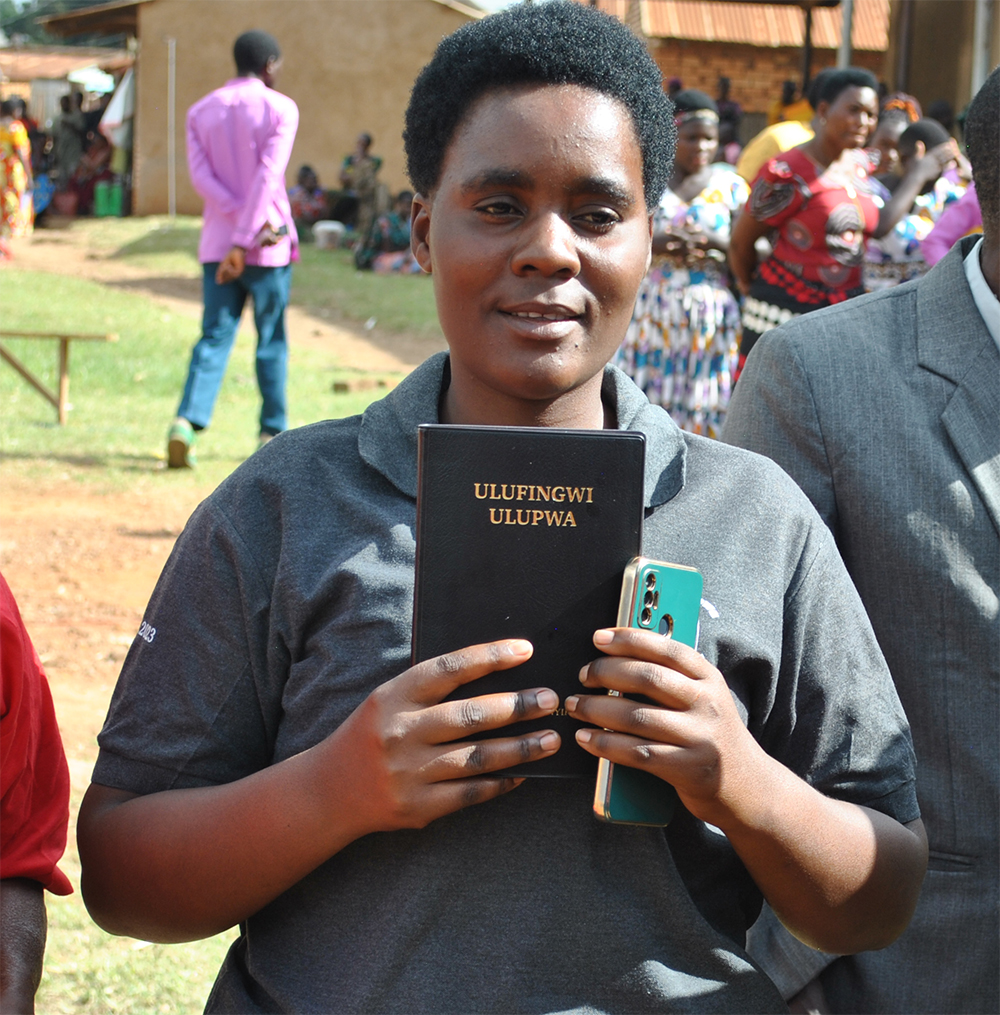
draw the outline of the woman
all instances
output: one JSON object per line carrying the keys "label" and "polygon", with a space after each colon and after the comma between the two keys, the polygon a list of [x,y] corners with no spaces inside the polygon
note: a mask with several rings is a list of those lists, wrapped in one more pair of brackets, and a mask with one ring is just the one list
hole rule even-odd
{"label": "woman", "polygon": [[905,129],[920,118],[920,107],[918,101],[905,93],[899,92],[887,97],[883,103],[875,130],[868,142],[867,147],[878,152],[879,157],[877,165],[878,176],[885,185],[885,177],[890,175],[896,183],[899,177],[899,139]]}
{"label": "woman", "polygon": [[[119,682],[79,826],[85,902],[104,927],[158,941],[190,939],[242,924],[207,1006],[210,1012],[335,1012],[780,1011],[781,997],[742,949],[763,893],[799,935],[833,952],[885,946],[904,926],[926,866],[912,786],[912,750],[887,671],[829,533],[785,474],[762,458],[681,431],[609,362],[622,341],[649,258],[652,214],[669,176],[674,127],[659,68],[623,24],[581,3],[558,2],[511,7],[446,37],[413,87],[404,136],[414,195],[412,251],[432,281],[448,352],[432,357],[362,415],[285,432],[252,457],[198,509],[175,548]],[[515,668],[532,654],[530,642],[504,638],[410,666],[418,425],[436,424],[625,429],[645,435],[644,553],[698,563],[705,579],[701,653],[649,631],[597,630],[593,660],[579,673],[581,691],[560,702],[552,688],[519,685]],[[593,820],[594,779],[509,779],[504,770],[551,756],[563,743],[546,721],[562,704],[582,750],[671,781],[685,806],[669,829],[621,828]],[[477,695],[474,680],[498,670],[511,671],[511,692]],[[608,688],[647,695],[656,705],[605,694]],[[510,535],[488,523],[483,539]],[[545,576],[525,575],[526,594]]]}
{"label": "woman", "polygon": [[18,114],[23,105],[22,100],[10,99],[0,103],[0,203],[0,257],[11,257],[8,239],[30,235],[33,226],[31,154],[27,131]]}
{"label": "woman", "polygon": [[[965,194],[966,182],[958,178],[955,170],[949,170],[925,184],[912,206],[884,237],[868,241],[864,269],[864,284],[867,291],[889,288],[925,274],[929,267],[924,257],[922,245],[946,209],[959,200]],[[901,134],[898,143],[900,174],[887,180],[890,191],[895,189],[914,163],[929,150],[949,144],[950,138],[946,130],[934,119],[920,119],[909,125]]]}
{"label": "woman", "polygon": [[719,119],[713,99],[698,90],[684,90],[674,97],[677,144],[673,174],[654,215],[653,264],[639,291],[635,311],[617,361],[653,403],[663,405],[682,429],[718,438],[737,366],[740,317],[738,305],[731,291],[726,262],[731,222],[745,204],[750,189],[732,167],[714,161],[718,146]]}
{"label": "woman", "polygon": [[[817,132],[811,140],[768,161],[755,179],[745,211],[734,228],[730,249],[730,263],[741,292],[745,293],[741,362],[761,334],[796,315],[834,304],[863,292],[862,271],[866,239],[884,236],[908,210],[925,183],[936,178],[956,154],[954,144],[939,145],[914,162],[889,199],[883,202],[876,194],[872,161],[863,149],[877,116],[877,83],[872,73],[854,67],[829,73],[816,95]],[[755,242],[776,229],[772,255],[758,266]]]}
{"label": "woman", "polygon": [[320,187],[318,176],[310,165],[302,165],[297,173],[297,184],[288,191],[288,195],[293,221],[300,236],[312,240],[311,228],[316,222],[326,217],[328,204],[326,192]]}
{"label": "woman", "polygon": [[367,133],[361,133],[357,138],[355,150],[344,158],[339,175],[339,181],[347,197],[356,202],[354,206],[354,216],[350,223],[354,226],[360,242],[367,236],[375,216],[376,192],[377,185],[376,178],[382,164],[382,158],[371,154],[372,136]]}

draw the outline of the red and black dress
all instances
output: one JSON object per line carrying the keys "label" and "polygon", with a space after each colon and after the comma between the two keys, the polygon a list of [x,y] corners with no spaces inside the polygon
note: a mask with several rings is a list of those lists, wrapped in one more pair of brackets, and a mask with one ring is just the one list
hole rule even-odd
{"label": "red and black dress", "polygon": [[838,160],[824,169],[798,147],[772,158],[763,166],[753,184],[745,212],[777,230],[772,255],[758,267],[743,307],[743,334],[740,350],[742,362],[760,335],[797,315],[839,302],[863,292],[862,275],[866,241],[878,224],[881,203],[875,196],[874,179],[869,175],[877,166],[863,149],[846,150]]}

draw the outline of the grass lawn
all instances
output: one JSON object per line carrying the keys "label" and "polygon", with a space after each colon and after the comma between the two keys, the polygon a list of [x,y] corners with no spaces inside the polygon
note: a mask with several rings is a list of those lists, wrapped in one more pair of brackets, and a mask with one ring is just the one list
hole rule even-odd
{"label": "grass lawn", "polygon": [[[141,295],[115,290],[89,281],[7,269],[3,276],[4,286],[16,287],[18,299],[4,305],[4,327],[10,329],[90,331],[103,330],[120,334],[118,343],[77,342],[70,347],[72,409],[68,426],[57,426],[54,409],[7,366],[0,370],[0,451],[6,469],[49,472],[60,464],[77,479],[115,487],[153,480],[162,472],[166,430],[182,390],[195,327],[190,319],[168,312]],[[198,472],[171,477],[173,481],[216,485],[256,448],[259,399],[254,372],[254,340],[244,329],[238,337],[220,393],[214,422],[199,450]],[[332,386],[339,373],[333,354],[310,349],[293,349],[288,383],[292,426],[360,412],[373,399],[373,393],[333,394]],[[5,346],[52,389],[57,386],[56,343],[24,339],[5,339]]]}
{"label": "grass lawn", "polygon": [[[70,422],[62,428],[55,423],[55,411],[7,365],[0,366],[0,451],[5,467],[32,477],[58,469],[80,481],[115,488],[154,481],[162,474],[166,427],[177,407],[197,326],[191,319],[172,313],[141,295],[86,280],[9,268],[1,276],[5,293],[17,292],[17,299],[4,299],[3,328],[119,333],[118,344],[73,342],[70,353]],[[349,251],[323,251],[308,246],[293,274],[292,302],[330,318],[354,322],[376,320],[380,329],[432,334],[438,331],[431,281],[423,277],[386,278],[355,271]],[[254,450],[259,399],[254,372],[253,330],[244,327],[234,348],[212,426],[198,446],[198,473],[172,477],[173,482],[213,487]],[[198,218],[80,220],[72,227],[84,233],[88,251],[167,277],[200,278],[197,260]],[[289,379],[290,426],[361,412],[377,393],[333,394],[333,381],[354,375],[338,368],[335,351],[296,347],[291,352]],[[6,339],[8,349],[53,390],[57,387],[56,342]]]}
{"label": "grass lawn", "polygon": [[[229,946],[236,936],[236,930],[205,940],[181,944],[161,945],[108,935],[90,920],[78,891],[70,896],[58,897],[45,893],[49,928],[42,983],[36,997],[36,1011],[41,1015],[144,1015],[194,1015],[201,1012]],[[60,868],[79,886],[80,861],[72,834]],[[77,813],[83,795],[74,792],[70,812]]]}
{"label": "grass lawn", "polygon": [[[320,250],[308,243],[300,248],[301,259],[294,269],[291,302],[308,309],[326,311],[325,318],[362,323],[375,319],[380,327],[390,331],[411,331],[424,334],[440,334],[431,280],[425,276],[382,277],[370,272],[358,272],[354,267],[351,253],[346,250]],[[201,278],[201,271],[196,257],[201,219],[181,216],[172,223],[165,215],[145,218],[79,220],[72,227],[86,234],[87,244],[94,253],[119,259],[128,264],[171,276]]]}

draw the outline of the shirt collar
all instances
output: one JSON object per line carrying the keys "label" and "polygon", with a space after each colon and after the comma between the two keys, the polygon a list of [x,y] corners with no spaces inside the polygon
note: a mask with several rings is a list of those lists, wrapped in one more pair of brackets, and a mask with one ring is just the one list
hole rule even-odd
{"label": "shirt collar", "polygon": [[980,257],[983,240],[981,237],[964,260],[964,271],[975,303],[994,341],[1000,350],[1000,301],[990,288],[982,272]]}
{"label": "shirt collar", "polygon": [[225,87],[232,87],[236,86],[243,87],[254,88],[258,87],[263,88],[267,87],[261,78],[246,76],[242,76],[227,80]]}
{"label": "shirt collar", "polygon": [[[358,442],[361,458],[406,495],[415,499],[417,486],[417,429],[421,423],[439,423],[439,404],[449,362],[447,353],[439,353],[428,359],[405,379],[385,398],[370,405],[363,415]],[[619,429],[643,432],[646,436],[645,503],[648,509],[671,500],[683,487],[685,478],[686,446],[682,432],[662,408],[651,405],[642,393],[622,371],[608,364],[603,372],[602,397],[617,419]]]}

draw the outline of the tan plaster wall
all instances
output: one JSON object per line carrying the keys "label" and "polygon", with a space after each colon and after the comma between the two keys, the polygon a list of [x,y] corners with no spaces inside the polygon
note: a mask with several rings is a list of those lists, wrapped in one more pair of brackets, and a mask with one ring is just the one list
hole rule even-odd
{"label": "tan plaster wall", "polygon": [[[971,79],[975,30],[975,0],[920,0],[914,3],[908,79],[905,83],[898,80],[901,61],[902,6],[898,0],[890,0],[890,40],[887,58],[887,78],[895,87],[903,87],[920,101],[924,108],[936,99],[947,99],[957,114],[971,100]],[[1000,63],[1000,2],[993,0],[990,59],[988,71]]]}
{"label": "tan plaster wall", "polygon": [[202,204],[188,180],[184,135],[186,110],[201,97],[233,76],[232,43],[241,32],[257,28],[273,33],[282,47],[283,65],[276,87],[297,101],[301,121],[287,175],[290,186],[301,163],[313,165],[324,187],[336,187],[340,163],[360,132],[367,131],[374,137],[373,151],[385,159],[380,178],[394,192],[407,186],[402,141],[403,117],[413,79],[431,57],[439,40],[469,21],[463,14],[430,0],[156,0],[138,7],[140,51],[137,68],[137,109],[134,164],[133,212],[141,215],[167,212],[167,38],[177,39],[177,203],[179,213],[200,214]]}

